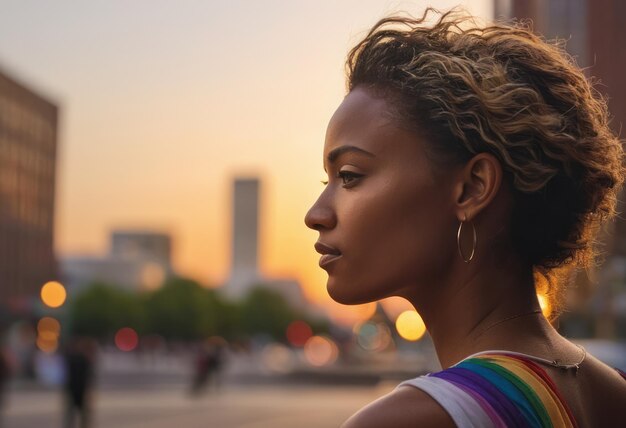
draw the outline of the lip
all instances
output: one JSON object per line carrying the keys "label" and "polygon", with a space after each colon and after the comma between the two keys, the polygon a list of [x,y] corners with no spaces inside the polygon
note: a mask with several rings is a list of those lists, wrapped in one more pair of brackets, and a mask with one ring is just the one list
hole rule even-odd
{"label": "lip", "polygon": [[315,244],[315,249],[318,253],[322,255],[319,261],[319,266],[323,268],[328,265],[342,256],[341,252],[337,249],[331,246],[318,241]]}
{"label": "lip", "polygon": [[341,258],[341,254],[337,255],[330,254],[326,254],[321,257],[320,256],[319,265],[321,268],[325,268],[327,266],[331,263],[340,258]]}
{"label": "lip", "polygon": [[335,256],[341,255],[341,252],[337,249],[331,246],[318,241],[319,242],[316,242],[314,246],[316,251],[320,254],[325,255],[337,255]]}

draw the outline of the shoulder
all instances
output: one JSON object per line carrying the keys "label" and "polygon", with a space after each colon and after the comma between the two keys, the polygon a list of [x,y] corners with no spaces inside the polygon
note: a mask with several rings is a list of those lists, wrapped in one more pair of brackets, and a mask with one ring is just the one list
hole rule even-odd
{"label": "shoulder", "polygon": [[602,393],[606,395],[606,399],[601,401],[606,405],[612,404],[621,410],[626,406],[626,379],[620,374],[618,370],[605,364],[605,363],[591,355],[589,355],[585,366],[581,367],[581,373],[583,368],[589,371],[589,378],[588,383],[593,396],[596,393]]}
{"label": "shoulder", "polygon": [[418,425],[422,428],[455,428],[456,426],[449,414],[432,397],[422,390],[408,386],[400,386],[393,391],[371,403],[357,412],[344,423],[340,428],[370,428],[393,427],[397,428],[414,427]]}

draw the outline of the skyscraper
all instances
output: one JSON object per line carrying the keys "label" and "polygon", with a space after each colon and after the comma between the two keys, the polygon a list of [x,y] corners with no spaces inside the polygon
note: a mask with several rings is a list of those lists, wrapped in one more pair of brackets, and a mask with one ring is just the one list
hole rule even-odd
{"label": "skyscraper", "polygon": [[252,286],[259,281],[258,261],[259,231],[259,197],[260,181],[255,178],[235,178],[232,208],[232,260],[230,276],[225,292],[232,297],[241,297]]}
{"label": "skyscraper", "polygon": [[57,278],[57,268],[53,247],[58,107],[0,70],[0,301],[4,302],[16,298],[28,298],[36,295],[43,283]]}

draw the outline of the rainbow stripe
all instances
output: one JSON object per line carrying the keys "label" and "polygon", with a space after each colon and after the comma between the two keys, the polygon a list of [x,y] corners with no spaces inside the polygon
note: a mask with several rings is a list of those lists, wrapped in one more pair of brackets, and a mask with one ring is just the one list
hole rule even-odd
{"label": "rainbow stripe", "polygon": [[563,398],[544,369],[531,360],[518,356],[495,353],[489,353],[467,359],[445,370],[428,375],[449,382],[465,392],[475,400],[490,419],[494,427],[577,427],[576,421]]}

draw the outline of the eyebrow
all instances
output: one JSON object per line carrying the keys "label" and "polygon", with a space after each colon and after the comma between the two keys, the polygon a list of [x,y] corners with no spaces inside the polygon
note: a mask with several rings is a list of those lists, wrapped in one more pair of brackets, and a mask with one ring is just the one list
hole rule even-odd
{"label": "eyebrow", "polygon": [[375,157],[375,155],[370,152],[355,146],[348,145],[344,145],[334,149],[327,155],[327,159],[329,163],[333,163],[338,157],[345,153],[350,152],[355,152],[360,153],[366,155],[370,157]]}

